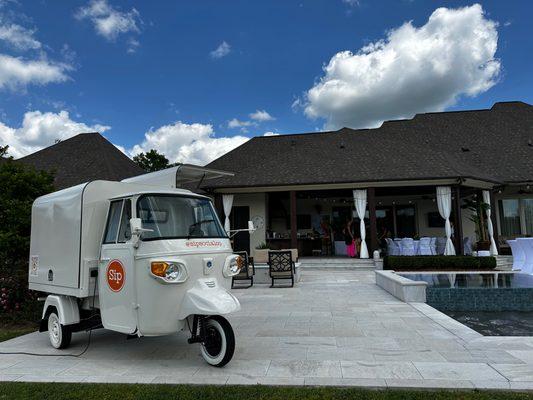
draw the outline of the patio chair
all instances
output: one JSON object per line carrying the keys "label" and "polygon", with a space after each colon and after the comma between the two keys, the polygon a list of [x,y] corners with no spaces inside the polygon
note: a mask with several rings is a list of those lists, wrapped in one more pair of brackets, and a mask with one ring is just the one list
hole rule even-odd
{"label": "patio chair", "polygon": [[387,254],[393,256],[399,255],[399,248],[395,242],[391,239],[389,238],[385,238],[385,239],[387,246]]}
{"label": "patio chair", "polygon": [[397,256],[402,254],[401,238],[395,238],[393,241],[396,246],[397,246],[398,250]]}
{"label": "patio chair", "polygon": [[463,240],[464,255],[472,255],[473,251],[472,246],[472,242],[470,238],[471,237],[465,237]]}
{"label": "patio chair", "polygon": [[519,270],[523,269],[525,262],[525,254],[523,250],[521,245],[518,244],[517,240],[506,240],[509,245],[511,249],[513,260],[513,270]]}
{"label": "patio chair", "polygon": [[[249,257],[246,251],[236,252],[233,254],[238,254],[240,257],[239,262],[241,268],[239,274],[235,275],[232,280],[232,288],[248,288],[253,286],[253,280],[255,273],[255,266],[253,260],[253,258]],[[248,281],[249,285],[247,286],[236,286],[237,281]]]}
{"label": "patio chair", "polygon": [[401,241],[401,255],[406,256],[414,256],[415,254],[414,240],[411,238],[403,238]]}
{"label": "patio chair", "polygon": [[436,240],[436,253],[439,255],[443,255],[445,251],[446,247],[446,238],[442,237],[438,237]]}
{"label": "patio chair", "polygon": [[421,237],[419,241],[418,255],[432,255],[433,253],[431,249],[431,239],[433,238],[427,237]]}
{"label": "patio chair", "polygon": [[522,272],[529,274],[533,274],[533,238],[517,238],[517,243],[522,249],[525,255],[524,264],[522,268]]}
{"label": "patio chair", "polygon": [[291,280],[290,288],[294,286],[295,263],[293,260],[291,251],[270,251],[268,254],[268,258],[269,272],[272,282],[270,287],[274,287],[275,280],[280,279]]}
{"label": "patio chair", "polygon": [[430,245],[431,253],[432,255],[436,255],[437,253],[436,241],[437,239],[436,237],[432,237],[430,238],[431,240]]}

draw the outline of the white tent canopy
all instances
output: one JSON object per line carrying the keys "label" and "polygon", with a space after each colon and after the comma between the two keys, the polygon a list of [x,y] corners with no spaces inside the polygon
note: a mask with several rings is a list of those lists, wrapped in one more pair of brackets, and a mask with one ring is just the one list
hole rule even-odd
{"label": "white tent canopy", "polygon": [[360,189],[358,190],[353,190],[353,194],[356,211],[358,216],[360,220],[360,231],[361,241],[360,258],[369,258],[369,255],[365,239],[366,237],[366,231],[364,219],[365,217],[367,202],[367,193],[366,189]]}
{"label": "white tent canopy", "polygon": [[454,246],[451,237],[452,232],[450,220],[451,209],[452,205],[452,201],[451,188],[448,186],[437,186],[436,190],[437,194],[437,203],[439,212],[442,218],[445,219],[446,247],[445,248],[444,255],[454,255],[456,254]]}

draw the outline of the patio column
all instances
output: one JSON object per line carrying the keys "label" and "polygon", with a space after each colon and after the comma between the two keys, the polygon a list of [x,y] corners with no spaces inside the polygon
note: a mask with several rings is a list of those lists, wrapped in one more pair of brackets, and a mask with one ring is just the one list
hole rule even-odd
{"label": "patio column", "polygon": [[353,191],[354,201],[357,214],[360,220],[360,233],[361,241],[360,258],[369,258],[369,256],[365,238],[366,236],[366,231],[364,219],[365,217],[367,202],[367,189],[357,189]]}
{"label": "patio column", "polygon": [[445,221],[446,243],[444,255],[454,255],[456,254],[451,237],[451,226],[449,218],[451,213],[452,203],[452,195],[450,186],[436,186],[437,198],[437,203],[439,212],[441,216]]}
{"label": "patio column", "polygon": [[490,251],[491,255],[498,255],[498,251],[494,237],[494,232],[492,218],[491,219],[492,213],[492,208],[490,192],[487,190],[483,190],[482,194],[483,198],[483,202],[489,205],[486,211],[487,221],[487,229],[489,237],[490,243]]}
{"label": "patio column", "polygon": [[290,221],[291,243],[291,248],[298,249],[297,232],[297,218],[296,195],[296,191],[290,191]]}
{"label": "patio column", "polygon": [[461,193],[460,186],[455,186],[453,189],[454,196],[453,203],[454,225],[454,238],[456,251],[458,255],[464,255],[463,233],[462,224],[461,201]]}
{"label": "patio column", "polygon": [[367,195],[369,215],[370,242],[370,252],[372,255],[374,251],[379,249],[377,226],[376,215],[375,189],[376,188],[367,188]]}

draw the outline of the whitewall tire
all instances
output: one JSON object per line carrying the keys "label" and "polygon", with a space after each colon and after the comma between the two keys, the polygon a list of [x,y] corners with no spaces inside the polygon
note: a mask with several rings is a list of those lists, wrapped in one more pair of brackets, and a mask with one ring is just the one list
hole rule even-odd
{"label": "whitewall tire", "polygon": [[50,342],[53,347],[57,349],[62,349],[68,347],[71,341],[72,334],[69,328],[61,324],[58,316],[55,312],[51,312],[48,318],[48,330],[49,334]]}
{"label": "whitewall tire", "polygon": [[235,347],[235,338],[233,330],[229,322],[224,318],[220,316],[207,317],[204,323],[205,334],[204,341],[201,346],[201,352],[204,359],[209,364],[217,367],[221,367],[227,364],[233,356]]}

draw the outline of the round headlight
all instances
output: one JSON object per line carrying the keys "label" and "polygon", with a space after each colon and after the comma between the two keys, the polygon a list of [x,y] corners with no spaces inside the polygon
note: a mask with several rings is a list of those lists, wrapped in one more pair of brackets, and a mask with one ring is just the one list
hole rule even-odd
{"label": "round headlight", "polygon": [[241,268],[241,266],[243,262],[240,256],[236,256],[234,255],[227,259],[227,260],[223,269],[223,275],[226,277],[231,277],[236,275],[240,272]]}
{"label": "round headlight", "polygon": [[179,280],[181,273],[181,271],[177,264],[171,263],[170,263],[165,273],[165,279],[169,280],[170,281],[175,281]]}

